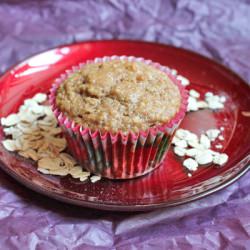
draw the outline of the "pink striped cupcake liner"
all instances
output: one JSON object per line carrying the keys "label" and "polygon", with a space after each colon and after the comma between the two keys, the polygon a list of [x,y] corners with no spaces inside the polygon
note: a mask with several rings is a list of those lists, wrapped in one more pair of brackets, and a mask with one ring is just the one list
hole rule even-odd
{"label": "pink striped cupcake liner", "polygon": [[[188,94],[186,90],[176,78],[171,74],[169,69],[157,63],[141,58],[122,56],[114,56],[110,57],[97,58],[78,65],[67,71],[56,79],[50,90],[50,104],[59,124],[63,131],[68,144],[68,147],[72,154],[84,169],[96,175],[112,179],[129,179],[144,175],[150,172],[160,166],[170,145],[172,137],[175,131],[184,117],[186,111]],[[150,128],[145,131],[141,131],[137,133],[129,132],[125,134],[121,132],[114,133],[108,132],[103,133],[99,130],[93,131],[89,128],[84,127],[69,119],[65,114],[60,111],[56,105],[56,92],[60,84],[73,73],[88,64],[109,61],[111,60],[123,60],[143,62],[156,68],[166,73],[171,80],[178,86],[181,96],[181,104],[179,110],[169,122]]]}

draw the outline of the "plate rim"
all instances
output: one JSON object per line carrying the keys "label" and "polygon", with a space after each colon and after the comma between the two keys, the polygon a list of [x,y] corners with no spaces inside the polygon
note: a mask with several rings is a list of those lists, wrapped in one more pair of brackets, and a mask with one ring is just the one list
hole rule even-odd
{"label": "plate rim", "polygon": [[[128,205],[107,203],[103,203],[95,201],[90,201],[75,199],[71,199],[65,196],[58,194],[57,192],[49,191],[41,186],[35,184],[31,181],[27,180],[23,175],[19,175],[3,163],[0,158],[0,168],[7,174],[14,178],[18,183],[27,188],[52,199],[69,204],[77,205],[77,206],[81,207],[99,209],[99,210],[128,212],[143,211],[149,211],[154,209],[167,208],[182,205],[205,198],[210,195],[215,193],[229,186],[235,182],[247,173],[250,169],[249,161],[250,157],[247,157],[242,160],[243,161],[249,158],[247,162],[241,170],[241,171],[236,173],[234,177],[229,180],[225,181],[212,189],[193,195],[180,201],[175,201],[166,203],[166,202],[150,204]],[[22,179],[22,181],[19,180]]]}
{"label": "plate rim", "polygon": [[77,41],[69,43],[65,43],[55,46],[49,47],[48,49],[44,49],[38,52],[31,53],[30,55],[26,56],[22,59],[18,60],[16,63],[12,64],[2,73],[0,73],[0,79],[7,73],[12,70],[17,66],[22,63],[30,59],[35,56],[60,48],[67,46],[71,46],[78,45],[86,43],[113,42],[117,42],[117,43],[121,42],[136,43],[141,43],[148,44],[165,47],[169,47],[176,50],[181,50],[186,53],[193,54],[195,54],[195,56],[202,57],[207,60],[208,60],[212,63],[214,63],[230,72],[233,75],[241,80],[245,85],[247,87],[250,89],[250,86],[245,79],[226,65],[223,64],[215,59],[214,59],[190,49],[181,47],[178,47],[171,44],[163,43],[152,41],[146,41],[135,39],[101,39],[99,40],[91,40]]}
{"label": "plate rim", "polygon": [[[22,185],[34,191],[53,199],[75,205],[85,207],[103,210],[116,211],[146,211],[166,207],[164,208],[171,207],[181,205],[204,198],[216,192],[225,188],[233,183],[246,174],[250,169],[249,160],[249,155],[245,155],[243,159],[239,160],[234,166],[240,162],[246,160],[246,162],[239,172],[238,172],[231,178],[219,184],[213,188],[199,193],[183,199],[180,201],[164,202],[149,204],[128,205],[116,204],[106,203],[108,202],[103,203],[96,201],[89,201],[69,198],[51,190],[49,190],[38,185],[29,180],[22,175],[16,173],[4,163],[2,161],[0,157],[0,167],[5,173],[9,175],[17,181]],[[60,48],[64,47],[84,44],[89,43],[103,43],[107,42],[124,43],[124,42],[131,43],[138,43],[149,44],[157,46],[166,47],[171,48],[175,50],[180,50],[186,53],[200,57],[226,70],[235,77],[239,79],[244,85],[250,89],[250,85],[239,75],[230,68],[223,64],[215,60],[204,55],[198,53],[189,49],[177,47],[172,45],[156,42],[128,39],[106,39],[102,40],[89,40],[69,43],[56,46],[34,53],[28,56],[7,68],[1,75],[0,73],[0,79],[20,64],[31,59],[33,57]]]}

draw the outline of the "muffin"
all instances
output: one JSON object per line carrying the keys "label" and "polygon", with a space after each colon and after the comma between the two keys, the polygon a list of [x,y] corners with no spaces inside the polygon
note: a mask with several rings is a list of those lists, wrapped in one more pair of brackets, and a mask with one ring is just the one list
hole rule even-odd
{"label": "muffin", "polygon": [[71,71],[57,79],[51,90],[50,100],[55,114],[68,142],[69,148],[82,167],[95,174],[112,179],[126,179],[144,175],[159,166],[166,153],[171,137],[184,115],[186,107],[187,96],[184,89],[180,85],[168,72],[167,68],[140,58],[115,56],[111,57],[99,58],[76,67]]}

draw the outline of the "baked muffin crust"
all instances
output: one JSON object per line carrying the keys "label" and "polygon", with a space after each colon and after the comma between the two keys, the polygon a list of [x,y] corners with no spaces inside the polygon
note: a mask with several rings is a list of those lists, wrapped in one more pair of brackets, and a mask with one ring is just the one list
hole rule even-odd
{"label": "baked muffin crust", "polygon": [[59,87],[56,94],[56,104],[61,112],[65,113],[68,117],[84,127],[88,127],[92,130],[108,131],[115,132],[121,131],[127,133],[130,131],[137,132],[169,121],[179,110],[181,101],[181,96],[178,87],[169,79],[165,73],[153,67],[142,62],[130,62],[126,60],[110,60],[112,61],[88,64],[68,77]]}

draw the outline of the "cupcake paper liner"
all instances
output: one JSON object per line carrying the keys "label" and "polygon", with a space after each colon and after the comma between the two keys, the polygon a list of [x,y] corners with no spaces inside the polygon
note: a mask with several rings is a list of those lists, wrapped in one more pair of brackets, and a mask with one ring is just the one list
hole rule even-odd
{"label": "cupcake paper liner", "polygon": [[[68,143],[68,147],[72,154],[83,168],[92,173],[100,176],[112,179],[129,179],[144,175],[156,168],[160,165],[165,156],[173,135],[176,129],[179,125],[184,116],[186,111],[188,94],[184,87],[181,84],[171,73],[169,69],[157,63],[141,58],[122,56],[114,56],[110,57],[97,58],[75,66],[57,79],[55,81],[50,90],[50,104]],[[56,92],[60,84],[73,73],[88,64],[110,61],[111,60],[123,60],[143,62],[156,68],[166,73],[171,80],[178,86],[181,96],[181,103],[179,111],[175,115],[169,122],[150,128],[147,130],[136,133],[130,131],[126,134],[122,132],[113,133],[109,132],[101,133],[99,130],[93,131],[89,128],[84,127],[71,120],[56,107]]]}

